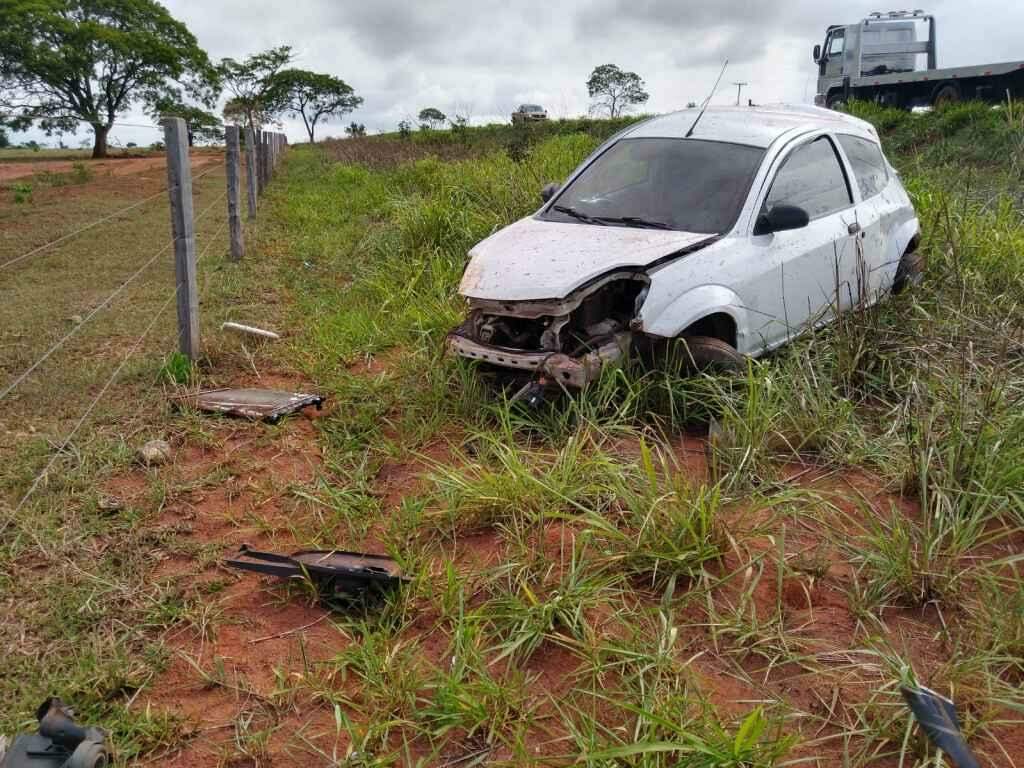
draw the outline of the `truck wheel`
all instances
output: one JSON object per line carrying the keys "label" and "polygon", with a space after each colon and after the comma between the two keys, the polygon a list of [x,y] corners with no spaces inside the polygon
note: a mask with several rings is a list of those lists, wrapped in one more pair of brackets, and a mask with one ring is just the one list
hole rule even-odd
{"label": "truck wheel", "polygon": [[678,353],[685,369],[692,371],[704,372],[740,373],[746,370],[746,358],[728,343],[717,338],[704,336],[681,336],[678,340]]}
{"label": "truck wheel", "polygon": [[846,106],[846,98],[840,93],[828,97],[826,104],[827,108],[838,111],[843,111]]}
{"label": "truck wheel", "polygon": [[960,89],[954,84],[948,83],[941,86],[935,91],[932,101],[933,108],[940,109],[946,106],[959,102],[961,99]]}
{"label": "truck wheel", "polygon": [[892,288],[894,294],[902,293],[909,287],[919,285],[923,277],[926,264],[924,256],[916,250],[910,250],[903,254],[897,269]]}

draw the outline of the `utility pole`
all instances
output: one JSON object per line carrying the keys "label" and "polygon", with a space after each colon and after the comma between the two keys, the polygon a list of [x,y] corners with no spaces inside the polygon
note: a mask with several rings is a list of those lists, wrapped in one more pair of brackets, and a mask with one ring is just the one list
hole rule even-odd
{"label": "utility pole", "polygon": [[744,82],[733,82],[733,85],[737,86],[736,106],[740,106],[741,96],[741,92],[743,87],[750,83]]}

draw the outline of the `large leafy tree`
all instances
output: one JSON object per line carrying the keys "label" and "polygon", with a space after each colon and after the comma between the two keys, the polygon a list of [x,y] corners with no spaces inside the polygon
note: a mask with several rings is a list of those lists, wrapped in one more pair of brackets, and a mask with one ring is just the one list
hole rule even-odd
{"label": "large leafy tree", "polygon": [[270,102],[270,92],[275,84],[275,76],[290,63],[292,56],[291,46],[279,46],[250,56],[241,61],[230,58],[223,58],[217,68],[218,73],[225,87],[234,96],[229,101],[232,114],[242,114],[245,118],[244,125],[256,131],[274,115]]}
{"label": "large leafy tree", "polygon": [[185,25],[173,18],[163,6],[153,0],[0,0],[0,109],[6,122],[16,129],[24,129],[35,120],[46,133],[74,130],[81,121],[90,124],[94,132],[93,157],[106,157],[108,134],[116,118],[138,102],[150,106],[179,87],[201,103],[212,104],[217,95],[217,77],[206,55]]}
{"label": "large leafy tree", "polygon": [[594,101],[591,111],[606,112],[610,118],[618,117],[626,109],[633,105],[646,102],[650,96],[644,89],[644,82],[637,73],[623,71],[613,64],[606,64],[595,67],[587,82],[588,94]]}
{"label": "large leafy tree", "polygon": [[268,96],[268,103],[272,111],[286,113],[302,119],[311,143],[315,142],[315,130],[318,123],[341,117],[351,112],[363,103],[363,99],[355,94],[353,88],[342,79],[329,75],[298,69],[285,69],[275,75]]}

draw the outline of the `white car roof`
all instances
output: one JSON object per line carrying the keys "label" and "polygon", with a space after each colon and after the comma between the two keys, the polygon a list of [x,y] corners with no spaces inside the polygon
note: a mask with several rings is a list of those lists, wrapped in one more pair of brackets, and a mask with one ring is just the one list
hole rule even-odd
{"label": "white car roof", "polygon": [[[774,105],[770,106],[709,106],[694,131],[692,138],[729,142],[766,148],[782,135],[793,131],[801,133],[812,130],[829,130],[865,136],[876,142],[878,138],[874,127],[867,122],[838,111],[803,105]],[[689,108],[647,120],[626,131],[620,138],[683,138],[700,112],[699,108]]]}

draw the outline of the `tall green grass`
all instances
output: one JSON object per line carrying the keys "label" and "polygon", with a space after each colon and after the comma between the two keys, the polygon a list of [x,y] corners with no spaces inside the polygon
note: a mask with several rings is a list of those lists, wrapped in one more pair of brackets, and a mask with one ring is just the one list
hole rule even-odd
{"label": "tall green grass", "polygon": [[[949,662],[929,682],[965,700],[970,733],[990,737],[1024,700],[1018,692],[1020,636],[1019,558],[1005,550],[1024,528],[1024,223],[1019,186],[1024,126],[1016,109],[963,105],[931,114],[898,113],[855,104],[852,111],[875,122],[918,210],[928,268],[924,284],[751,362],[744,377],[680,376],[670,367],[627,366],[532,413],[511,403],[469,366],[442,355],[442,336],[464,316],[457,289],[468,251],[477,241],[537,208],[542,184],[562,179],[599,142],[595,135],[574,132],[542,138],[514,153],[488,133],[444,137],[488,147],[481,156],[447,162],[432,157],[376,169],[331,163],[316,147],[293,150],[273,202],[277,236],[301,334],[294,358],[339,404],[321,428],[336,481],[370,492],[375,468],[442,440],[452,450],[426,462],[424,490],[395,513],[388,540],[416,553],[418,595],[435,607],[454,650],[451,667],[395,679],[377,656],[406,659],[403,642],[367,635],[339,666],[363,681],[358,707],[386,713],[359,738],[390,749],[398,732],[417,734],[434,746],[466,734],[526,761],[538,720],[527,671],[544,649],[557,645],[579,658],[575,689],[555,705],[566,727],[545,746],[596,765],[773,765],[782,760],[801,721],[837,730],[849,764],[868,764],[875,756],[900,755],[907,765],[934,757],[908,737],[910,724],[895,692],[913,660],[879,644],[895,611],[940,611]],[[787,665],[830,676],[808,648],[782,599],[784,581],[803,577],[776,526],[788,516],[837,552],[852,575],[843,587],[859,628],[849,651],[883,659],[866,702],[845,707],[823,702],[826,714],[797,713],[781,697],[733,722],[719,715],[687,677],[679,626],[704,633],[701,647],[750,684]],[[800,491],[794,466],[829,475],[863,474],[908,505],[880,510],[857,492],[807,495],[790,510]],[[500,565],[472,575],[447,558],[469,536],[497,536]],[[709,478],[687,476],[672,459],[681,432],[708,429]],[[750,510],[770,510],[768,551],[746,546],[756,536]],[[539,545],[554,525],[563,539],[557,556]],[[358,369],[373,357],[387,362],[377,374]],[[814,579],[831,579],[828,563],[814,569]]]}

